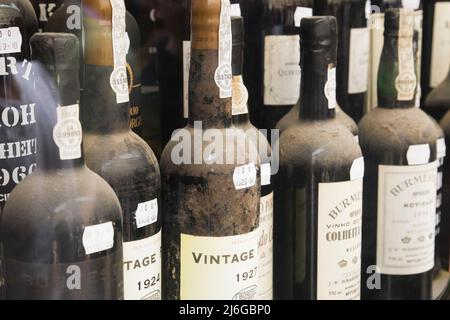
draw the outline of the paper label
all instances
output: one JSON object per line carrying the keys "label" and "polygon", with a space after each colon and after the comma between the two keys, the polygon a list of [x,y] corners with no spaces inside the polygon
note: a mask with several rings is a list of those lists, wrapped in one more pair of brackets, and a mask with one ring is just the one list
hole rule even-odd
{"label": "paper label", "polygon": [[114,245],[114,230],[112,221],[100,224],[85,227],[83,234],[82,241],[86,254],[87,255],[111,249]]}
{"label": "paper label", "polygon": [[240,4],[238,3],[234,3],[236,4],[231,4],[231,16],[235,16],[240,17],[241,15],[241,11]]}
{"label": "paper label", "polygon": [[369,55],[370,41],[370,33],[368,28],[352,28],[350,35],[350,47],[349,68],[348,91],[349,94],[355,94],[367,92],[368,88]]}
{"label": "paper label", "polygon": [[328,100],[328,108],[331,109],[335,109],[337,104],[336,97],[336,68],[334,67],[330,67],[332,68],[328,68],[328,78],[324,88],[324,92],[326,97]]}
{"label": "paper label", "polygon": [[446,154],[446,143],[444,138],[442,138],[437,140],[437,158],[440,159],[445,158]]}
{"label": "paper label", "polygon": [[361,179],[364,177],[365,168],[365,164],[363,156],[359,158],[354,160],[350,171],[350,179],[351,181]]}
{"label": "paper label", "polygon": [[257,172],[256,171],[256,167],[254,163],[250,163],[250,164],[238,167],[235,168],[233,176],[233,180],[236,190],[239,190],[249,188],[255,185],[256,183]]}
{"label": "paper label", "polygon": [[384,14],[380,13],[372,13],[370,20],[370,30],[371,34],[370,37],[371,41],[370,50],[370,58],[369,75],[370,79],[369,84],[367,111],[371,111],[373,109],[378,106],[377,85],[378,73],[381,55],[384,43]]}
{"label": "paper label", "polygon": [[413,100],[416,90],[417,80],[415,72],[415,63],[413,47],[414,23],[414,11],[404,9],[400,13],[398,49],[399,65],[399,73],[395,81],[397,92],[397,99],[400,101],[406,101]]}
{"label": "paper label", "polygon": [[259,244],[259,277],[258,300],[273,300],[273,192],[268,195],[261,198],[260,207],[260,224],[259,228],[261,233],[260,236],[261,236]]}
{"label": "paper label", "polygon": [[53,131],[53,140],[58,147],[61,160],[69,160],[78,159],[81,157],[82,127],[79,118],[79,105],[70,105],[72,106],[57,107],[57,123]]}
{"label": "paper label", "polygon": [[116,94],[116,99],[117,103],[122,103],[129,102],[129,92],[127,75],[126,64],[127,45],[126,36],[126,8],[123,0],[110,0],[112,11],[112,42],[113,46],[114,68],[110,78],[111,87]]}
{"label": "paper label", "polygon": [[191,48],[191,41],[183,41],[183,86],[184,106],[183,110],[184,118],[188,120],[189,114],[189,76],[190,70]]}
{"label": "paper label", "polygon": [[301,25],[301,20],[306,17],[311,17],[313,14],[313,9],[309,7],[297,7],[295,12],[294,15],[294,21],[295,27],[300,27]]}
{"label": "paper label", "polygon": [[266,36],[264,46],[264,105],[273,106],[278,106],[283,105],[288,106],[292,106],[297,103],[299,97],[301,72],[300,67],[300,39],[298,35],[291,35],[289,36]]}
{"label": "paper label", "polygon": [[123,243],[124,279],[124,296],[125,300],[161,300],[161,231],[156,234],[146,239]]}
{"label": "paper label", "polygon": [[430,146],[427,144],[424,144],[420,145],[414,145],[409,147],[407,153],[407,160],[409,165],[416,165],[425,164],[429,162],[431,154]]}
{"label": "paper label", "polygon": [[269,163],[265,163],[261,164],[261,185],[263,186],[270,185],[271,181],[271,164]]}
{"label": "paper label", "polygon": [[180,296],[182,300],[256,300],[258,289],[258,245],[260,238],[260,229],[250,233],[236,236],[222,237],[203,237],[181,234],[180,263]]}
{"label": "paper label", "polygon": [[0,28],[0,54],[4,54],[19,53],[21,52],[22,44],[22,36],[19,27],[11,27],[7,28]]}
{"label": "paper label", "polygon": [[248,105],[247,107],[248,99],[248,92],[243,82],[242,76],[234,76],[233,79],[233,86],[232,109],[232,115],[236,115],[247,114],[248,112]]}
{"label": "paper label", "polygon": [[436,205],[436,194],[437,162],[429,164],[414,166],[379,166],[378,205],[377,240],[377,264],[382,274],[399,275],[409,275],[422,273],[434,268],[434,241]]}
{"label": "paper label", "polygon": [[423,10],[418,10],[414,12],[414,28],[416,32],[417,30],[418,36],[418,41],[417,39],[418,45],[417,52],[415,60],[416,60],[416,78],[418,79],[416,87],[417,87],[416,92],[416,96],[415,107],[420,108],[421,99],[422,95],[421,80],[422,69],[421,71],[422,56],[423,34]]}
{"label": "paper label", "polygon": [[141,228],[152,224],[156,222],[157,222],[158,214],[158,203],[157,199],[153,199],[153,200],[138,204],[138,206],[135,215],[137,228]]}
{"label": "paper label", "polygon": [[351,181],[334,183],[319,183],[318,212],[318,225],[317,280],[317,300],[352,300],[360,299],[361,252],[362,205],[363,201],[363,179]]}
{"label": "paper label", "polygon": [[445,80],[449,72],[450,58],[450,2],[446,1],[440,1],[435,3],[434,16],[431,61],[430,87],[435,88]]}
{"label": "paper label", "polygon": [[218,67],[215,73],[215,81],[220,90],[220,98],[228,98],[232,97],[232,69],[231,65],[232,49],[231,14],[230,10],[231,8],[229,0],[221,0],[221,9],[219,31],[219,48]]}

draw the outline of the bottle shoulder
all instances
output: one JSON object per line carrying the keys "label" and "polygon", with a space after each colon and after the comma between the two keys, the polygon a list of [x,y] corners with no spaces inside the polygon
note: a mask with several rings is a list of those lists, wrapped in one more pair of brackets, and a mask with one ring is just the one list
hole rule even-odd
{"label": "bottle shoulder", "polygon": [[447,78],[445,81],[431,91],[427,97],[426,96],[425,105],[426,107],[431,109],[450,110],[450,78]]}

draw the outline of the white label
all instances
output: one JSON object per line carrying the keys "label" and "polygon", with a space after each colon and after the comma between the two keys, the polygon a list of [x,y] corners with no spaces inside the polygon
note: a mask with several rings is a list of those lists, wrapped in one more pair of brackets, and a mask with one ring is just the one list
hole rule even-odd
{"label": "white label", "polygon": [[379,166],[378,205],[377,240],[377,264],[382,274],[399,275],[409,275],[422,273],[434,268],[434,242],[436,203],[437,162],[429,164],[417,166]]}
{"label": "white label", "polygon": [[328,108],[331,109],[335,109],[337,104],[336,97],[336,68],[334,67],[330,67],[332,68],[328,68],[328,78],[324,88],[324,92],[326,97],[328,100]]}
{"label": "white label", "polygon": [[294,16],[294,21],[295,27],[300,27],[301,23],[301,20],[306,17],[311,17],[313,14],[313,9],[308,7],[297,7]]}
{"label": "white label", "polygon": [[334,183],[319,183],[318,212],[317,283],[317,300],[352,300],[360,299],[361,252],[362,199],[363,179],[353,181]]}
{"label": "white label", "polygon": [[348,86],[348,93],[350,94],[365,93],[368,89],[368,82],[369,60],[370,37],[369,28],[356,28],[352,29],[351,28],[350,39],[349,73]]}
{"label": "white label", "polygon": [[437,140],[437,158],[440,159],[445,158],[446,154],[446,146],[445,139],[442,138]]}
{"label": "white label", "polygon": [[232,109],[232,115],[236,115],[247,114],[248,112],[248,105],[247,107],[248,100],[249,94],[248,96],[248,91],[243,82],[242,76],[234,76],[233,79],[233,86]]}
{"label": "white label", "polygon": [[256,183],[257,172],[256,171],[256,167],[254,163],[250,163],[250,164],[238,167],[235,168],[233,176],[233,180],[236,190],[239,190],[248,188],[254,186]]}
{"label": "white label", "polygon": [[419,165],[428,163],[430,159],[431,153],[430,146],[427,144],[424,144],[420,145],[416,145],[410,146],[407,152],[407,160],[409,165]]}
{"label": "white label", "polygon": [[418,10],[420,6],[420,0],[402,0],[402,4],[403,8],[415,10]]}
{"label": "white label", "polygon": [[241,15],[241,11],[240,4],[238,3],[234,3],[236,4],[231,4],[231,16],[235,16],[240,17]]}
{"label": "white label", "polygon": [[53,131],[53,140],[58,147],[61,160],[69,160],[78,159],[81,157],[82,127],[79,118],[79,105],[70,105],[72,106],[57,107],[57,123]]}
{"label": "white label", "polygon": [[0,29],[0,54],[6,54],[17,53],[21,52],[22,42],[22,36],[19,27],[11,27],[5,28]]}
{"label": "white label", "polygon": [[370,21],[370,29],[371,33],[370,37],[371,41],[370,50],[369,88],[367,97],[368,101],[367,106],[367,111],[371,111],[373,109],[378,106],[377,87],[378,72],[380,60],[384,42],[384,14],[380,13],[372,13]]}
{"label": "white label", "polygon": [[189,76],[190,70],[191,48],[191,41],[183,41],[183,88],[184,102],[184,106],[183,110],[184,117],[186,120],[189,116]]}
{"label": "white label", "polygon": [[257,300],[258,287],[258,245],[260,237],[260,229],[243,235],[224,237],[200,237],[181,234],[180,263],[180,296],[182,300]]}
{"label": "white label", "polygon": [[450,58],[450,2],[439,1],[435,3],[434,15],[433,36],[432,45],[431,64],[430,87],[435,88],[445,80],[449,72]]}
{"label": "white label", "polygon": [[114,230],[112,222],[108,222],[100,224],[91,226],[85,227],[82,238],[82,242],[85,249],[86,255],[104,251],[113,248],[114,244]]}
{"label": "white label", "polygon": [[232,53],[232,48],[231,15],[230,10],[231,8],[229,0],[221,0],[221,9],[219,31],[219,47],[218,66],[215,73],[215,81],[220,90],[220,98],[232,98],[232,69],[231,65]]}
{"label": "white label", "polygon": [[158,213],[158,204],[157,199],[153,199],[153,200],[138,204],[138,206],[135,215],[137,228],[141,228],[152,224],[156,222],[157,221]]}
{"label": "white label", "polygon": [[395,81],[397,92],[397,99],[400,101],[408,101],[413,99],[416,91],[417,79],[415,72],[415,63],[413,47],[414,23],[414,11],[407,9],[400,11],[399,32],[398,46],[399,68],[399,73]]}
{"label": "white label", "polygon": [[124,300],[161,300],[161,230],[158,233],[146,239],[123,243],[124,268]]}
{"label": "white label", "polygon": [[350,179],[351,181],[361,179],[364,177],[365,168],[365,164],[363,156],[359,158],[354,160],[350,171]]}
{"label": "white label", "polygon": [[273,193],[270,194],[261,198],[260,207],[260,224],[259,228],[261,232],[261,236],[259,244],[259,262],[258,279],[259,277],[258,296],[259,300],[273,300]]}
{"label": "white label", "polygon": [[261,185],[263,186],[270,185],[271,181],[271,164],[269,163],[265,163],[261,164]]}
{"label": "white label", "polygon": [[127,75],[126,64],[127,43],[126,38],[126,8],[123,0],[110,0],[112,11],[112,39],[113,47],[114,69],[110,78],[110,84],[116,95],[116,99],[117,103],[124,103],[129,101],[129,92]]}
{"label": "white label", "polygon": [[298,101],[300,89],[300,82],[301,72],[299,63],[300,61],[300,39],[298,35],[293,35],[289,36],[265,36],[264,59],[264,104],[276,106],[283,105],[290,106],[294,105]]}

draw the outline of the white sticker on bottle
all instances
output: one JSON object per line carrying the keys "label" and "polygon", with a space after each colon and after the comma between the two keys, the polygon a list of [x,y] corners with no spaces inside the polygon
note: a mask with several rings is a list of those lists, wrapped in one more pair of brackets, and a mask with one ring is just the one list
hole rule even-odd
{"label": "white sticker on bottle", "polygon": [[239,190],[248,188],[253,187],[256,183],[257,174],[256,167],[254,163],[250,163],[250,164],[238,167],[235,168],[233,176],[233,180],[235,187],[236,190]]}
{"label": "white sticker on bottle", "polygon": [[11,27],[7,28],[0,28],[0,54],[4,54],[19,53],[21,52],[22,44],[22,36],[19,27]]}
{"label": "white sticker on bottle", "polygon": [[421,145],[414,145],[409,147],[407,153],[407,160],[409,165],[419,165],[428,163],[430,159],[431,154],[431,150],[429,145],[427,144],[423,144]]}
{"label": "white sticker on bottle", "polygon": [[234,3],[236,4],[231,4],[231,16],[236,17],[240,17],[241,15],[241,8],[239,3]]}
{"label": "white sticker on bottle", "polygon": [[72,105],[61,107],[62,106],[57,107],[57,122],[53,131],[53,139],[59,150],[60,160],[72,160],[81,158],[82,128],[79,118],[79,104]]}
{"label": "white sticker on bottle", "polygon": [[324,92],[326,97],[328,101],[328,108],[331,109],[335,109],[337,104],[336,97],[336,69],[335,67],[331,67],[329,68],[328,69],[328,76],[327,81],[324,88]]}
{"label": "white sticker on bottle", "polygon": [[183,41],[183,89],[184,105],[183,111],[184,117],[186,120],[189,116],[189,75],[190,71],[191,49],[191,41]]}
{"label": "white sticker on bottle", "polygon": [[124,300],[161,300],[161,230],[158,233],[145,239],[123,243],[124,279]]}
{"label": "white sticker on bottle", "polygon": [[261,185],[263,186],[270,185],[271,181],[271,164],[269,163],[265,163],[261,164]]}
{"label": "white sticker on bottle", "polygon": [[82,241],[86,254],[87,255],[108,250],[114,247],[114,230],[112,222],[107,222],[105,223],[99,224],[85,227],[82,238]]}
{"label": "white sticker on bottle", "polygon": [[180,257],[180,300],[256,300],[258,291],[258,266],[259,262],[258,251],[260,236],[260,230],[258,229],[250,233],[236,236],[222,237],[203,237],[181,234]]}
{"label": "white sticker on bottle", "polygon": [[110,83],[111,87],[116,94],[116,103],[124,103],[129,102],[129,92],[126,65],[127,44],[126,37],[126,8],[123,0],[109,0],[112,8],[112,41],[113,47],[114,69],[110,78]]}
{"label": "white sticker on bottle", "polygon": [[350,34],[350,45],[349,68],[348,91],[349,94],[355,94],[367,92],[368,88],[369,57],[370,41],[370,33],[368,28],[352,28]]}
{"label": "white sticker on bottle", "polygon": [[418,10],[420,7],[420,0],[402,0],[402,4],[403,8],[415,10]]}
{"label": "white sticker on bottle", "polygon": [[400,101],[408,101],[413,100],[415,93],[416,93],[417,79],[415,72],[415,60],[413,47],[414,25],[414,10],[405,9],[400,11],[398,38],[398,53],[399,61],[398,59],[399,73],[395,81],[395,84],[397,92],[397,99]]}
{"label": "white sticker on bottle", "polygon": [[141,228],[152,224],[156,222],[157,222],[158,214],[158,203],[157,199],[153,199],[153,200],[138,204],[138,206],[135,215],[137,228]]}
{"label": "white sticker on bottle", "polygon": [[437,140],[437,158],[440,159],[445,158],[446,154],[446,146],[445,139],[441,138]]}
{"label": "white sticker on bottle", "polygon": [[437,162],[429,164],[414,166],[379,166],[377,244],[377,264],[382,274],[397,275],[409,275],[422,273],[434,268],[434,241],[436,205],[436,194]]}
{"label": "white sticker on bottle", "polygon": [[317,256],[317,300],[360,300],[361,251],[362,229],[363,179],[353,181],[333,183],[319,183],[318,207]]}
{"label": "white sticker on bottle", "polygon": [[243,82],[242,76],[233,76],[233,86],[232,109],[232,115],[234,116],[235,115],[248,114],[248,106],[247,106],[249,95],[248,96],[248,91]]}
{"label": "white sticker on bottle", "polygon": [[434,4],[434,10],[432,44],[430,79],[430,87],[434,88],[441,84],[446,78],[449,72],[450,58],[450,2],[446,1],[439,1]]}
{"label": "white sticker on bottle", "polygon": [[258,279],[259,277],[258,296],[258,300],[273,300],[273,192],[268,195],[261,197],[260,208],[260,224],[259,228],[261,233],[260,235],[259,248],[259,260]]}
{"label": "white sticker on bottle", "polygon": [[350,179],[351,181],[361,179],[364,177],[365,168],[365,164],[363,156],[359,158],[354,160],[350,171]]}
{"label": "white sticker on bottle", "polygon": [[308,7],[297,7],[294,14],[294,21],[295,27],[300,27],[301,25],[301,20],[306,17],[311,17],[313,14],[313,9]]}
{"label": "white sticker on bottle", "polygon": [[[371,0],[366,0],[365,7],[365,15],[367,20],[369,20],[371,16],[372,12],[372,9]],[[379,10],[381,10],[380,8]]]}
{"label": "white sticker on bottle", "polygon": [[264,46],[264,105],[273,106],[292,106],[297,103],[300,92],[300,80],[301,76],[300,63],[300,39],[298,35],[283,36],[266,36]]}
{"label": "white sticker on bottle", "polygon": [[220,98],[232,98],[232,69],[231,65],[232,53],[232,42],[231,19],[231,6],[229,0],[221,0],[221,8],[219,30],[219,37],[218,41],[219,43],[218,66],[215,73],[215,80],[216,84],[220,90]]}

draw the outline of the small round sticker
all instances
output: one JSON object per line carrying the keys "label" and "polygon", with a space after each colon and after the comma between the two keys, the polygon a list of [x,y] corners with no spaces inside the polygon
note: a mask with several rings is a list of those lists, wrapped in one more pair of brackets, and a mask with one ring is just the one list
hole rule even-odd
{"label": "small round sticker", "polygon": [[411,100],[413,95],[414,95],[417,81],[415,74],[411,72],[403,72],[398,75],[395,82],[396,88],[399,93],[403,95],[412,95]]}
{"label": "small round sticker", "polygon": [[111,75],[110,80],[110,84],[113,90],[119,95],[127,95],[129,91],[128,90],[128,85],[127,72],[126,67],[122,66],[115,69],[114,70]]}
{"label": "small round sticker", "polygon": [[221,95],[221,98],[231,97],[232,87],[232,72],[231,65],[229,64],[221,64],[217,69],[215,73],[215,81],[221,92],[220,97]]}

